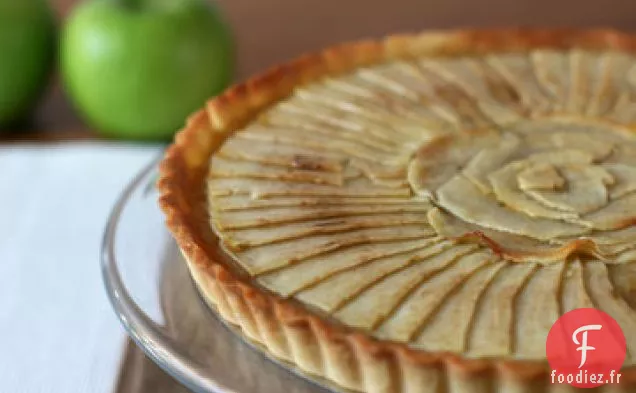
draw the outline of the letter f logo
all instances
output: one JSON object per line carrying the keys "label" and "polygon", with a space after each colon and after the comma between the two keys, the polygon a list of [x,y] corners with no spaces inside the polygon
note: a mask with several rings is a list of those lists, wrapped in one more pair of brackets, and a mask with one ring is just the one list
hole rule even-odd
{"label": "letter f logo", "polygon": [[[587,359],[587,350],[595,350],[596,348],[588,345],[588,331],[593,330],[597,330],[597,331],[602,329],[602,325],[585,325],[575,330],[572,336],[572,340],[576,345],[580,345],[576,350],[581,352],[581,362],[578,368],[582,368],[585,364]],[[580,343],[577,337],[578,334],[582,332],[582,339]]]}

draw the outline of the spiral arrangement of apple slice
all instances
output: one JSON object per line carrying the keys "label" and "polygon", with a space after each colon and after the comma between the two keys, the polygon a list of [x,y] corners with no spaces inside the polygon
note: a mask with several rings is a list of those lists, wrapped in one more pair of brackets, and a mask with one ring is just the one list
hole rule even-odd
{"label": "spiral arrangement of apple slice", "polygon": [[528,53],[503,53],[480,57],[425,58],[376,65],[298,88],[292,96],[265,111],[251,124],[231,135],[211,159],[207,190],[211,224],[225,250],[255,283],[283,297],[292,297],[333,320],[383,339],[407,343],[417,349],[458,352],[465,356],[543,359],[545,337],[558,316],[576,307],[598,307],[613,316],[626,332],[629,365],[636,354],[636,263],[636,136],[630,127],[636,122],[636,59],[625,53],[539,50]]}

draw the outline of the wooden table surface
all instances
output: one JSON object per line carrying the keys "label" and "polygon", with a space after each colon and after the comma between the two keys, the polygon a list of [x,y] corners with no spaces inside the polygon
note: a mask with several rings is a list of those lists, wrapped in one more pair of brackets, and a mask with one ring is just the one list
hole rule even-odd
{"label": "wooden table surface", "polygon": [[[232,28],[236,42],[237,60],[236,79],[241,80],[276,63],[339,41],[379,36],[393,32],[414,31],[426,29],[465,26],[570,26],[583,27],[600,26],[631,30],[636,28],[636,1],[628,0],[390,0],[217,0],[216,4],[221,8]],[[1,140],[60,140],[96,137],[74,112],[57,81],[54,77],[50,88],[43,98],[26,130],[3,136]],[[55,9],[61,24],[79,0],[50,0]]]}

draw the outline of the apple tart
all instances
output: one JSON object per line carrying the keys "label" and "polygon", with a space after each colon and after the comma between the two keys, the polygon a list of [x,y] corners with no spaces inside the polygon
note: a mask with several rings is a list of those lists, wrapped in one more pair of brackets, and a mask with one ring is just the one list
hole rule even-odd
{"label": "apple tart", "polygon": [[545,349],[547,333],[560,315],[577,308],[592,307],[605,311],[621,325],[628,345],[621,384],[601,387],[602,392],[633,392],[636,376],[636,133],[636,37],[610,31],[505,30],[435,32],[343,45],[297,59],[229,89],[191,117],[165,155],[159,183],[162,209],[202,294],[226,321],[239,326],[242,334],[271,355],[352,391],[377,392],[468,393],[563,392],[569,387],[550,384]]}

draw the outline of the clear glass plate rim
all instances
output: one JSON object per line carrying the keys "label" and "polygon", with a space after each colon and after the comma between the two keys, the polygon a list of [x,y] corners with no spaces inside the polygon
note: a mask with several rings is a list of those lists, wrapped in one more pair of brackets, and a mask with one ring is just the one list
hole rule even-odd
{"label": "clear glass plate rim", "polygon": [[118,318],[134,342],[154,361],[165,371],[191,390],[202,393],[228,393],[232,391],[206,376],[204,368],[188,360],[188,356],[181,351],[142,310],[133,300],[125,286],[121,277],[115,252],[115,236],[124,208],[132,196],[144,183],[150,176],[154,180],[154,175],[157,171],[161,156],[152,161],[135,176],[120,195],[110,213],[103,236],[100,253],[100,259],[103,282],[110,302]]}

